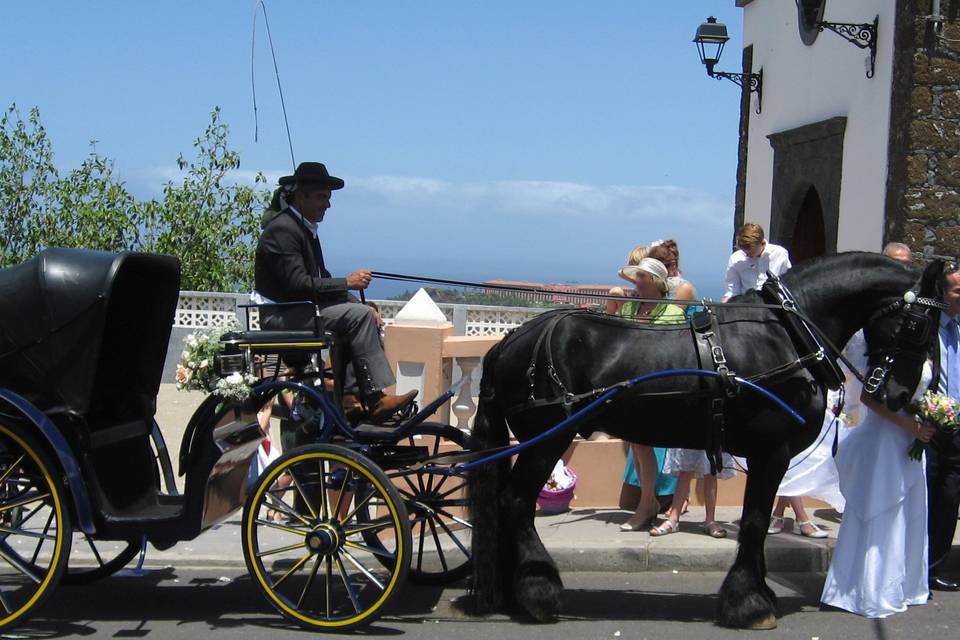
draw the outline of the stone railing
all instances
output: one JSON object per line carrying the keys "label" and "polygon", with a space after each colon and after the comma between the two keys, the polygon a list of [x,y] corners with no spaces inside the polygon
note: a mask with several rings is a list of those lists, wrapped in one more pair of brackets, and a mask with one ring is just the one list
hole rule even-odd
{"label": "stone railing", "polygon": [[[248,294],[181,291],[174,323],[174,328],[189,329],[228,327],[235,323],[245,326],[247,309],[241,306],[249,304]],[[547,309],[537,307],[506,307],[487,305],[471,305],[440,303],[436,305],[454,326],[455,335],[472,336],[501,336]],[[395,316],[406,303],[402,301],[388,300],[375,300],[382,317],[387,325],[393,324]],[[256,308],[250,308],[250,329],[259,329],[259,317]]]}

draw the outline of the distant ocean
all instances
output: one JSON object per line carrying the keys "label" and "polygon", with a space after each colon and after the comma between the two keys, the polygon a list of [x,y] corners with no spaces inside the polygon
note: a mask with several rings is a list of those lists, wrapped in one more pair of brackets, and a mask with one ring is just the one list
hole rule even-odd
{"label": "distant ocean", "polygon": [[[416,292],[420,287],[457,288],[455,287],[444,287],[443,285],[421,284],[413,282],[402,282],[378,279],[375,278],[365,293],[367,299],[389,299],[408,291]],[[715,286],[698,287],[698,296],[715,299],[719,299],[723,293],[722,284],[717,282]],[[454,278],[459,281],[474,282],[482,282],[489,278],[483,277],[463,277]],[[611,280],[606,283],[612,286],[620,284]],[[577,284],[572,281],[562,281],[563,284]],[[603,283],[603,281],[596,281],[583,284],[594,284]]]}

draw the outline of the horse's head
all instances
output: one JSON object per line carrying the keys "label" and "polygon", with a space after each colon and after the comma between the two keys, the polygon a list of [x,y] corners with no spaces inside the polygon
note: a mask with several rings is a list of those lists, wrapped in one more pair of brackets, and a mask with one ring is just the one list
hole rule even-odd
{"label": "horse's head", "polygon": [[864,328],[864,334],[868,347],[868,376],[864,389],[893,411],[898,411],[910,402],[916,392],[922,373],[923,365],[931,350],[932,342],[937,336],[939,313],[946,306],[938,299],[938,282],[944,271],[944,261],[936,260],[928,265],[915,285],[900,296],[888,302],[871,316]]}

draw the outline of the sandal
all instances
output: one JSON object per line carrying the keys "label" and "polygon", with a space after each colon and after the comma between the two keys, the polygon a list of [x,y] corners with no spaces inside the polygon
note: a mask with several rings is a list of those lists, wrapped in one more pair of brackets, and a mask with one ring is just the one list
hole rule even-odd
{"label": "sandal", "polygon": [[714,522],[705,523],[703,529],[705,534],[706,534],[713,538],[724,538],[727,536],[727,532],[721,525],[714,521]]}
{"label": "sandal", "polygon": [[668,519],[659,525],[650,529],[649,531],[649,535],[655,537],[663,536],[677,532],[679,529],[679,524],[669,519]]}
{"label": "sandal", "polygon": [[778,534],[783,531],[784,523],[784,518],[781,516],[772,516],[767,532],[767,534]]}
{"label": "sandal", "polygon": [[620,525],[620,530],[627,532],[645,530],[652,526],[656,519],[657,515],[656,511],[646,518],[638,518],[636,513],[632,516],[624,523]]}
{"label": "sandal", "polygon": [[[795,523],[798,528],[801,535],[806,537],[818,539],[826,538],[830,535],[828,532],[821,529],[811,520]],[[802,530],[804,526],[808,526],[812,528],[811,533],[806,533]]]}

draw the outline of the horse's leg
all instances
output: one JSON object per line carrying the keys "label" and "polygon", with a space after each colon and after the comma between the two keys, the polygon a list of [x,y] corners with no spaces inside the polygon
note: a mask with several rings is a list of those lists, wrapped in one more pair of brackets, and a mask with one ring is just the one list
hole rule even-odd
{"label": "horse's leg", "polygon": [[553,467],[572,441],[571,435],[554,437],[537,447],[520,453],[511,472],[510,482],[502,498],[501,504],[503,523],[512,529],[515,555],[512,586],[516,603],[539,622],[555,621],[562,601],[563,586],[556,565],[544,547],[534,525],[534,516],[538,494],[549,477]]}
{"label": "horse's leg", "polygon": [[749,473],[746,484],[736,560],[724,581],[719,594],[718,623],[723,627],[767,629],[776,627],[776,597],[765,581],[766,570],[764,555],[764,542],[776,493],[790,459],[788,445],[784,443],[775,448],[756,455],[748,456]]}

